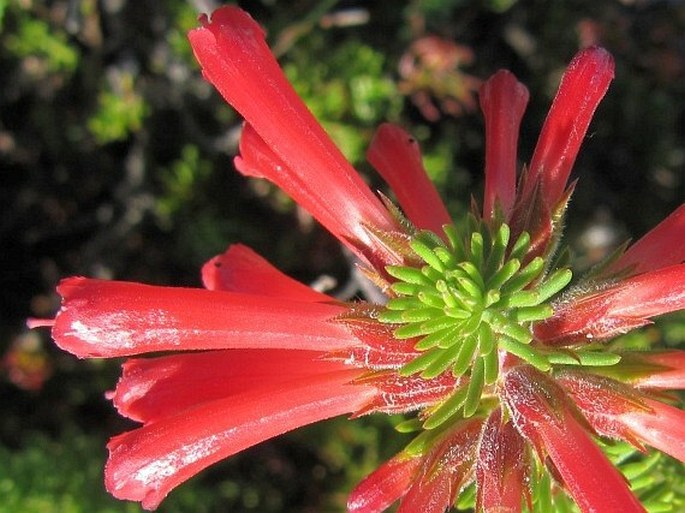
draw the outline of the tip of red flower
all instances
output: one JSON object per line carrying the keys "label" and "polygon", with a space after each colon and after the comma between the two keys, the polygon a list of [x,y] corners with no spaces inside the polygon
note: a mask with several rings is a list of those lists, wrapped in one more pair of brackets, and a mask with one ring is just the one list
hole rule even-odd
{"label": "tip of red flower", "polygon": [[613,79],[615,63],[612,54],[604,48],[599,46],[590,46],[578,52],[569,65],[569,69],[575,65],[579,65],[588,61],[592,61],[597,70],[601,70]]}
{"label": "tip of red flower", "polygon": [[247,12],[236,6],[228,5],[216,9],[210,16],[206,14],[202,14],[197,18],[203,28],[212,30],[245,31],[263,39],[266,35],[264,29]]}

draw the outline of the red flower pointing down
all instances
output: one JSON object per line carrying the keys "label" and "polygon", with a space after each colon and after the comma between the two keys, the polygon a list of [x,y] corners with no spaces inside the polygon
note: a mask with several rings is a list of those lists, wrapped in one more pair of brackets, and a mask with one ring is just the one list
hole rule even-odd
{"label": "red flower pointing down", "polygon": [[557,294],[568,282],[571,272],[545,264],[559,241],[561,220],[571,191],[567,179],[592,116],[613,77],[613,60],[602,48],[587,48],[574,58],[563,79],[529,166],[516,186],[516,140],[529,92],[509,72],[499,71],[480,89],[487,133],[484,211],[454,225],[424,170],[416,142],[397,126],[381,126],[369,149],[368,158],[394,190],[408,222],[378,199],[349,165],[289,85],[265,43],[263,31],[244,11],[224,6],[188,35],[205,77],[246,119],[236,166],[244,175],[265,178],[279,185],[360,258],[365,269],[389,297],[389,304],[343,303],[290,279],[245,246],[233,246],[201,269],[205,289],[170,288],[68,277],[57,287],[64,304],[51,325],[56,344],[79,357],[112,357],[171,351],[173,355],[128,359],[116,389],[109,394],[120,413],[144,424],[111,440],[105,485],[114,496],[140,502],[153,510],[173,488],[214,462],[288,430],[337,415],[379,412],[412,414],[418,433],[412,444],[365,479],[352,493],[347,508],[352,512],[379,512],[401,499],[399,512],[443,512],[453,504],[465,486],[476,482],[476,508],[488,512],[517,512],[532,499],[526,482],[536,479],[534,468],[545,464],[583,512],[645,511],[592,437],[603,436],[653,446],[683,460],[684,412],[657,399],[649,391],[684,388],[685,352],[611,354],[593,344],[647,323],[653,316],[685,308],[685,205],[596,276]]}

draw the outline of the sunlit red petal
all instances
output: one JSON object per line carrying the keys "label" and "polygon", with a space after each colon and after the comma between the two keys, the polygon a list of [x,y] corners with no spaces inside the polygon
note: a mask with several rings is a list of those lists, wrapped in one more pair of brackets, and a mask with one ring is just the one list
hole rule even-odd
{"label": "sunlit red petal", "polygon": [[639,501],[631,492],[624,478],[612,465],[601,450],[571,414],[566,413],[563,426],[555,426],[548,430],[543,428],[541,432],[548,454],[564,481],[565,486],[583,513],[605,513],[610,511],[633,512],[642,512],[646,511]]}
{"label": "sunlit red petal", "polygon": [[419,146],[415,139],[398,126],[387,123],[378,128],[367,151],[367,159],[388,183],[395,194],[399,203],[408,219],[418,228],[430,230],[441,235],[443,226],[452,222],[444,204],[433,184],[427,175],[423,165]]}
{"label": "sunlit red petal", "polygon": [[[247,392],[277,390],[299,379],[349,370],[342,362],[324,361],[322,353],[314,351],[296,351],[273,349],[264,350],[236,349],[170,355],[156,358],[130,359],[123,364],[123,373],[114,392],[108,394],[121,414],[138,421],[149,422],[190,408],[202,403],[239,395]],[[352,374],[350,379],[357,378],[363,371],[358,371],[356,375]]]}
{"label": "sunlit red petal", "polygon": [[626,252],[610,267],[609,271],[619,271],[623,269],[630,268],[633,275],[681,263],[685,260],[685,204],[681,206],[639,240],[630,246]]}
{"label": "sunlit red petal", "polygon": [[108,491],[118,498],[142,502],[144,508],[153,510],[173,488],[213,463],[265,440],[298,427],[352,411],[367,399],[373,390],[347,384],[350,378],[350,372],[342,372],[335,375],[303,379],[279,389],[248,391],[238,396],[205,403],[177,415],[164,418],[113,438],[108,445],[110,455],[105,471],[105,480]]}
{"label": "sunlit red petal", "polygon": [[62,307],[56,318],[52,332],[57,345],[80,357],[103,357],[124,356],[156,351],[243,348],[275,348],[325,351],[342,349],[355,344],[356,340],[343,326],[329,320],[344,312],[344,307],[338,305],[295,301],[245,294],[199,289],[151,286],[125,282],[95,280],[82,278],[67,278],[60,283],[58,290],[63,299]]}
{"label": "sunlit red petal", "polygon": [[540,182],[544,203],[551,211],[562,195],[580,147],[596,108],[606,92],[614,76],[614,62],[612,57],[604,48],[592,47],[583,50],[576,54],[566,70],[551,108],[543,127],[529,167],[529,173],[523,187],[522,196],[529,196],[538,180]]}
{"label": "sunlit red petal", "polygon": [[405,494],[422,462],[422,457],[411,457],[403,453],[401,453],[383,464],[360,482],[350,494],[347,504],[348,513],[381,513]]}
{"label": "sunlit red petal", "polygon": [[534,332],[538,339],[549,344],[561,344],[577,342],[584,340],[604,340],[649,323],[651,317],[679,310],[685,308],[685,263],[649,272],[623,280],[615,285],[592,294],[579,296],[556,306],[552,317],[535,325]]}
{"label": "sunlit red petal", "polygon": [[[344,200],[340,197],[341,204],[336,204],[328,194],[331,184],[322,183],[320,178],[303,178],[294,173],[257,133],[251,125],[245,123],[240,141],[240,155],[234,159],[235,168],[246,176],[268,179],[277,185],[306,210],[310,213],[331,233],[362,259],[372,263],[384,258],[379,254],[383,252],[374,238],[369,236],[367,230],[358,224],[364,220],[356,219],[352,213],[340,211],[344,206]],[[312,185],[319,182],[318,187]]]}
{"label": "sunlit red petal", "polygon": [[188,36],[197,60],[201,64],[205,78],[215,86],[221,94],[246,120],[264,144],[278,159],[259,172],[290,193],[302,186],[303,196],[326,196],[325,210],[320,210],[320,205],[302,203],[317,218],[324,217],[328,221],[337,216],[335,226],[327,226],[338,237],[366,242],[363,223],[383,229],[392,229],[396,226],[389,214],[346,160],[309,111],[288,82],[265,42],[263,29],[247,14],[233,5],[216,9],[210,20],[203,19],[203,27],[191,31]]}
{"label": "sunlit red petal", "polygon": [[603,377],[585,373],[569,371],[559,376],[559,380],[596,431],[602,435],[623,439],[639,447],[641,441],[685,462],[685,411],[656,400],[625,385]]}
{"label": "sunlit red petal", "polygon": [[202,277],[205,287],[210,290],[217,290],[277,297],[297,301],[325,302],[332,301],[332,298],[313,289],[284,274],[247,246],[236,244],[229,247],[226,252],[211,259],[202,267]]}
{"label": "sunlit red petal", "polygon": [[516,189],[517,147],[520,123],[529,98],[528,89],[516,79],[513,74],[505,70],[500,70],[487,81],[480,89],[480,105],[485,117],[485,139],[486,145],[485,168],[485,186],[483,210],[484,217],[491,218],[495,212],[495,207],[498,202],[507,221],[514,204]]}
{"label": "sunlit red petal", "polygon": [[550,458],[571,495],[583,513],[630,512],[642,512],[646,511],[630,490],[624,478],[611,463],[575,417],[564,398],[564,391],[545,375],[529,366],[519,366],[507,372],[504,380],[503,393],[512,421],[522,435],[526,437],[543,451]]}
{"label": "sunlit red petal", "polygon": [[653,411],[634,411],[625,413],[621,417],[621,421],[627,426],[642,440],[647,444],[680,460],[685,462],[685,411],[655,400],[645,398],[644,403]]}
{"label": "sunlit red petal", "polygon": [[622,415],[629,412],[648,411],[641,394],[627,385],[611,378],[580,371],[567,370],[556,375],[556,381],[563,386],[594,431],[603,436],[615,439],[622,439],[641,449],[643,448],[642,443],[620,419]]}

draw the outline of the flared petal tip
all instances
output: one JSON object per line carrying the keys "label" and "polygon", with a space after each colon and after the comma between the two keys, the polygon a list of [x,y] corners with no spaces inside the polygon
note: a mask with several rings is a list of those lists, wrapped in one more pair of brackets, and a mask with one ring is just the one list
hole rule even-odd
{"label": "flared petal tip", "polygon": [[523,103],[524,108],[529,99],[529,92],[526,86],[520,82],[511,71],[504,69],[500,69],[495,73],[486,81],[482,84],[479,90],[479,96],[481,105],[484,109],[483,104],[488,102],[492,94],[500,89],[507,94],[511,94],[513,98]]}
{"label": "flared petal tip", "polygon": [[126,450],[124,441],[127,437],[127,432],[112,438],[107,445],[109,453],[109,458],[105,466],[105,477],[104,481],[106,490],[117,499],[140,502],[143,508],[150,511],[156,509],[168,493],[162,493],[156,488],[136,478],[137,473],[132,464],[126,464],[126,460],[120,461],[115,457],[120,450]]}
{"label": "flared petal tip", "polygon": [[615,62],[611,53],[603,47],[597,46],[591,46],[579,51],[574,57],[569,65],[569,72],[577,66],[589,65],[594,66],[596,74],[610,80],[614,78],[615,66]]}

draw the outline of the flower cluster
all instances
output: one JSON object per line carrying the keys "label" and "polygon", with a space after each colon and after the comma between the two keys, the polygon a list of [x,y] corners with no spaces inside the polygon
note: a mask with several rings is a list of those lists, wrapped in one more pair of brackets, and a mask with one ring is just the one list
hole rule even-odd
{"label": "flower cluster", "polygon": [[360,483],[348,499],[349,512],[378,513],[400,500],[399,512],[441,513],[471,493],[477,512],[515,512],[565,500],[564,490],[584,513],[646,511],[598,440],[624,441],[643,451],[646,444],[685,462],[685,412],[672,405],[664,391],[685,388],[685,351],[612,352],[611,338],[649,323],[652,317],[685,308],[685,204],[645,236],[580,279],[567,267],[553,263],[573,182],[569,184],[571,169],[594,112],[614,76],[613,58],[600,47],[579,51],[565,73],[530,162],[517,179],[517,137],[529,92],[509,71],[499,71],[480,88],[486,131],[484,202],[464,219],[453,221],[425,173],[416,141],[398,126],[381,125],[369,148],[368,159],[393,190],[398,206],[374,195],[338,150],[289,85],[266,44],[262,29],[243,10],[224,6],[188,35],[205,77],[245,119],[236,166],[243,175],[270,180],[291,196],[358,257],[360,267],[388,298],[385,304],[342,302],[288,278],[247,247],[235,244],[202,268],[203,289],[173,288],[77,277],[64,279],[57,289],[64,302],[51,327],[56,344],[79,357],[116,357],[165,352],[162,356],[128,359],[111,398],[120,413],[143,424],[110,440],[106,487],[116,497],[140,502],[153,510],[173,488],[218,460],[294,428],[342,414],[402,413],[409,419],[397,429],[416,433],[412,443]]}

